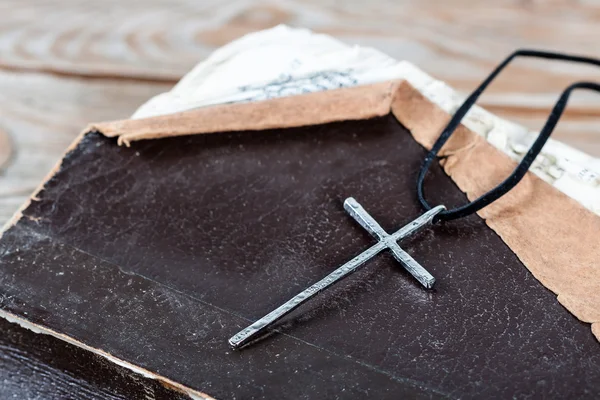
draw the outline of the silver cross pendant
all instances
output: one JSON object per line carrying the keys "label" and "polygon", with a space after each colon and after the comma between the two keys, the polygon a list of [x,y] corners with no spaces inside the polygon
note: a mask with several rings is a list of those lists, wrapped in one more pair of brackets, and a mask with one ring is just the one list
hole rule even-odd
{"label": "silver cross pendant", "polygon": [[438,214],[446,208],[441,205],[433,208],[392,234],[388,234],[366,211],[353,197],[345,199],[344,206],[345,210],[365,229],[378,240],[378,242],[322,279],[289,300],[262,318],[245,328],[229,339],[229,344],[235,349],[241,348],[256,338],[270,326],[311,298],[354,272],[367,261],[385,249],[389,249],[393,255],[410,274],[426,288],[431,289],[435,282],[435,278],[399,246],[397,242],[411,235],[430,222]]}

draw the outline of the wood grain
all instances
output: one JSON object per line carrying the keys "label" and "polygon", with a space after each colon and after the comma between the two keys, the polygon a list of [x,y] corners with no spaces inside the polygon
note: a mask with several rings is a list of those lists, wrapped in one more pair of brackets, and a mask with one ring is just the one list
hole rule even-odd
{"label": "wood grain", "polygon": [[[599,46],[596,40],[600,7],[590,2],[542,2],[503,0],[494,2],[450,1],[442,3],[436,0],[349,2],[298,0],[283,2],[239,1],[221,2],[217,0],[193,1],[189,0],[107,1],[94,5],[76,0],[51,1],[37,0],[4,0],[0,8],[4,17],[0,27],[2,63],[6,68],[26,68],[77,74],[172,80],[176,80],[215,48],[246,33],[284,23],[331,34],[347,42],[375,46],[395,57],[415,62],[428,72],[463,89],[469,89],[501,58],[516,48],[526,46],[558,49],[589,54],[598,54]],[[538,72],[527,76],[515,77],[498,86],[498,92],[551,89],[549,82],[561,87],[574,75],[587,76],[590,71],[537,63],[524,69]]]}

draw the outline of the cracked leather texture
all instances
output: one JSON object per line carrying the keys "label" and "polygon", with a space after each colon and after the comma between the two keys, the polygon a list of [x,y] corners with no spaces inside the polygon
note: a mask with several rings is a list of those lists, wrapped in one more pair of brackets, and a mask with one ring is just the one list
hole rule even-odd
{"label": "cracked leather texture", "polygon": [[[228,349],[227,338],[371,245],[374,241],[342,208],[343,199],[353,195],[387,231],[393,231],[422,213],[415,196],[415,177],[425,152],[392,115],[379,118],[290,129],[180,137],[134,143],[131,148],[118,147],[115,140],[93,132],[86,134],[16,224],[5,233],[0,244],[0,290],[4,296],[1,309],[196,390],[218,398],[508,398],[594,398],[600,395],[600,346],[588,329],[558,304],[553,294],[538,283],[499,237],[477,216],[428,228],[400,245],[437,278],[436,290],[424,291],[387,252],[374,258],[358,272],[286,317],[275,334],[240,352]],[[432,202],[455,206],[467,200],[437,165],[425,183]]]}

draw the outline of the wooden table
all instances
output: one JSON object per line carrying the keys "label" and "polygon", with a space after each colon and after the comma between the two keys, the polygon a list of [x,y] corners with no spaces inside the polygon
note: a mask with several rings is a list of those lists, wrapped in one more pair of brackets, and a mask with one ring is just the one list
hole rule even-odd
{"label": "wooden table", "polygon": [[[581,1],[503,0],[488,2],[423,0],[419,1],[347,1],[299,0],[275,1],[167,0],[82,2],[78,0],[3,0],[0,6],[0,224],[4,223],[25,200],[61,156],[64,150],[87,122],[127,117],[149,97],[167,90],[185,73],[214,49],[246,33],[282,24],[301,26],[332,35],[346,42],[376,47],[396,58],[411,61],[430,74],[465,92],[470,91],[504,57],[516,48],[525,47],[551,49],[600,56],[599,32],[600,6]],[[0,352],[0,397],[33,398],[37,392],[44,393],[40,398],[55,397],[57,393],[75,393],[78,386],[99,398],[127,398],[128,394],[99,382],[90,371],[71,368],[95,358],[51,338],[38,336],[1,322],[0,329],[6,339]],[[541,126],[559,91],[574,80],[588,79],[600,81],[600,72],[589,67],[518,60],[493,86],[479,104],[493,112],[535,129]],[[600,94],[576,94],[554,137],[600,157]],[[140,379],[114,366],[106,366],[113,379],[121,378],[127,387],[142,391],[152,398],[173,395],[147,381],[135,386]],[[70,352],[73,364],[56,359],[55,352]]]}

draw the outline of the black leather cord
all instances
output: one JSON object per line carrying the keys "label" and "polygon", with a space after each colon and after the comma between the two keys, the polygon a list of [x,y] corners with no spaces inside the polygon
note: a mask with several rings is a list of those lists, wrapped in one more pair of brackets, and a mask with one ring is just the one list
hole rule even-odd
{"label": "black leather cord", "polygon": [[[534,143],[512,174],[497,186],[472,202],[456,208],[444,211],[436,216],[436,221],[456,219],[470,215],[492,203],[512,189],[524,176],[550,136],[564,111],[571,93],[577,89],[585,89],[600,92],[600,84],[589,82],[576,82],[565,89],[554,106],[547,120]],[[591,58],[550,52],[523,49],[516,51],[503,61],[464,102],[456,112],[425,158],[417,179],[417,190],[418,198],[423,207],[429,211],[432,207],[425,199],[423,189],[424,179],[433,161],[440,150],[454,132],[465,115],[487,87],[496,77],[515,57],[528,57],[575,62],[600,66],[600,59]]]}

